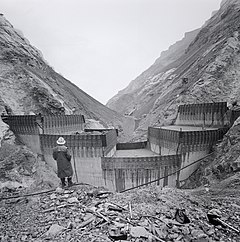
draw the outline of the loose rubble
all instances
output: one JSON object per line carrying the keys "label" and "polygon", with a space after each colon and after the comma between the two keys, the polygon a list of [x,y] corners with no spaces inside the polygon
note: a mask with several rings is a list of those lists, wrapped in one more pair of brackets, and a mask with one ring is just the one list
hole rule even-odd
{"label": "loose rubble", "polygon": [[[151,242],[162,241],[239,241],[240,215],[239,187],[233,191],[230,196],[225,196],[224,191],[219,192],[202,189],[189,191],[170,188],[163,188],[156,186],[151,186],[120,194],[114,194],[108,191],[86,185],[80,185],[65,189],[57,188],[56,190],[37,195],[25,197],[23,196],[17,197],[17,192],[2,191],[0,194],[0,241],[34,241],[39,242],[48,241],[69,242],[86,241],[96,242],[115,241],[133,241],[140,242],[147,241]],[[220,224],[212,224],[208,217],[208,214],[214,214],[224,223]],[[24,191],[19,191],[19,196]],[[15,198],[10,198],[14,194]],[[4,199],[8,196],[10,199]]]}

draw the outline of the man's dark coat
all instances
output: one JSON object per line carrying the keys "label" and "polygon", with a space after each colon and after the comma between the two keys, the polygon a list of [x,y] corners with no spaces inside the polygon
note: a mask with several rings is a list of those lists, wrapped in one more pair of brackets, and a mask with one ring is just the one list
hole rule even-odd
{"label": "man's dark coat", "polygon": [[73,171],[71,163],[71,156],[66,146],[62,145],[58,145],[60,146],[56,146],[53,150],[53,157],[57,162],[57,174],[59,178],[71,177],[73,175]]}

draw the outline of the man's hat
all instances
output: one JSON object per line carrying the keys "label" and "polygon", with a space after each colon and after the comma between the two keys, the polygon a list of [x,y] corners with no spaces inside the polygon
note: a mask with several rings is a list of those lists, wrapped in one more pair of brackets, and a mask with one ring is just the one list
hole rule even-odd
{"label": "man's hat", "polygon": [[65,139],[63,137],[59,137],[57,141],[57,144],[62,145],[66,143]]}

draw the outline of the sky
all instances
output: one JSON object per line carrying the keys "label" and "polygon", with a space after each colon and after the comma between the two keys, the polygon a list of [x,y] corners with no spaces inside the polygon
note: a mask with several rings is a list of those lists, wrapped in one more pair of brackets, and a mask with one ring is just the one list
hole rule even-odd
{"label": "sky", "polygon": [[210,18],[213,11],[219,9],[221,0],[0,0],[0,10],[13,26],[21,31],[31,44],[41,51],[45,59],[56,71],[75,84],[81,89],[99,101],[104,104],[119,91],[124,88],[134,79],[154,63],[162,51],[167,50],[170,45],[183,38],[185,32],[193,30],[202,26],[206,20]]}

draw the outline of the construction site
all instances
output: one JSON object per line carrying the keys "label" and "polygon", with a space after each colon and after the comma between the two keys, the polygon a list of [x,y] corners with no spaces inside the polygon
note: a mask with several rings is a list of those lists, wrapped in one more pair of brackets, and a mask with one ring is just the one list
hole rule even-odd
{"label": "construction site", "polygon": [[218,103],[209,103],[180,105],[178,109],[178,114],[174,124],[170,126],[154,127],[148,127],[148,137],[146,141],[131,143],[118,143],[117,138],[118,134],[118,130],[114,129],[84,129],[85,120],[83,115],[54,115],[50,116],[34,115],[12,115],[3,117],[3,121],[8,124],[20,142],[28,146],[33,152],[37,154],[56,171],[56,162],[52,156],[52,151],[56,144],[56,140],[61,136],[66,140],[66,144],[72,156],[72,163],[75,173],[74,178],[76,183],[85,183],[96,186],[101,186],[113,191],[119,192],[146,184],[155,183],[161,186],[181,187],[192,173],[198,169],[202,159],[212,152],[212,147],[223,138],[223,136],[238,116],[238,112],[229,110],[226,102],[220,102]]}
{"label": "construction site", "polygon": [[[64,137],[67,146],[72,156],[72,165],[74,169],[74,185],[65,189],[58,187],[32,191],[20,188],[6,186],[1,192],[0,202],[1,206],[1,241],[102,241],[239,241],[240,231],[239,177],[238,173],[220,182],[210,184],[205,180],[196,181],[196,174],[200,167],[206,164],[207,159],[215,153],[214,148],[221,140],[232,124],[239,115],[239,111],[229,110],[226,102],[185,105],[179,106],[177,117],[173,126],[149,127],[146,141],[131,143],[117,143],[118,129],[85,129],[85,120],[83,115],[56,115],[50,116],[34,115],[2,116],[3,121],[7,123],[16,136],[18,143],[26,145],[45,163],[56,171],[56,163],[52,156],[52,151],[59,136]],[[197,181],[201,183],[199,187],[192,190],[178,189],[193,186]],[[229,169],[236,171],[240,168],[231,166]]]}

